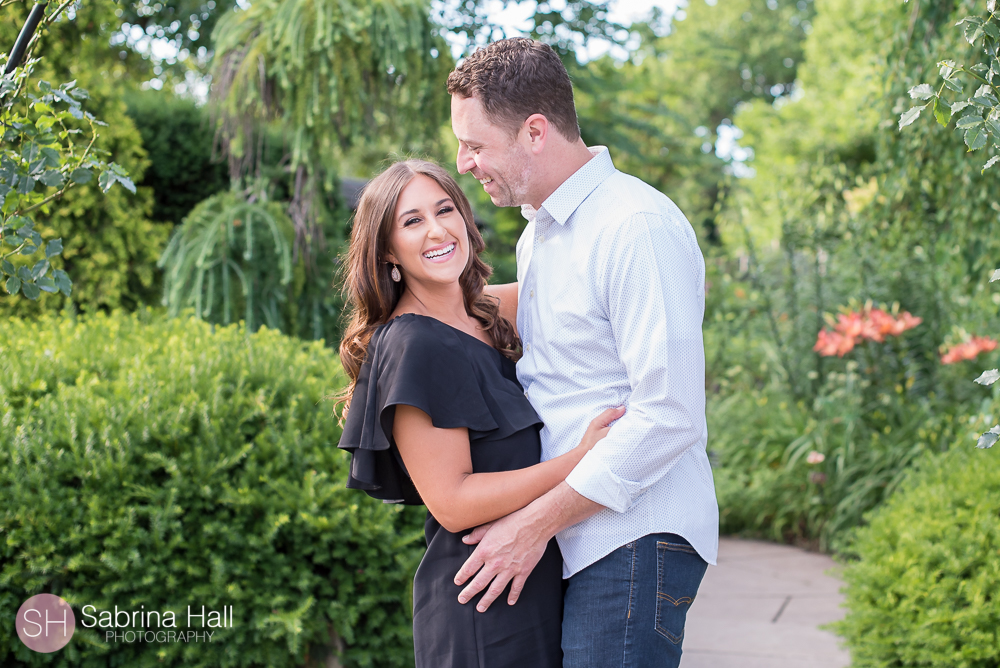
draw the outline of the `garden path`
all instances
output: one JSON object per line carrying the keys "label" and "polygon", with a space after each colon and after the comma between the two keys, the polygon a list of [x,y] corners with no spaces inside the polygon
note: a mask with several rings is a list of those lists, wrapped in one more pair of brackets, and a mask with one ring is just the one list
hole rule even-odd
{"label": "garden path", "polygon": [[850,665],[849,653],[838,645],[838,637],[817,627],[843,617],[841,581],[828,572],[837,565],[827,556],[784,545],[722,537],[717,566],[710,566],[687,620],[681,668],[844,668]]}

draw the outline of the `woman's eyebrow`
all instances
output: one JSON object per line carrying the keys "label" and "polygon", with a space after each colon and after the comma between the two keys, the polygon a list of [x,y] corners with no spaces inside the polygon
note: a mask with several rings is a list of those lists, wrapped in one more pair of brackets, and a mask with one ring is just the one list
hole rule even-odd
{"label": "woman's eyebrow", "polygon": [[[401,218],[408,215],[415,213],[419,213],[419,209],[415,208],[407,211],[403,212],[397,216],[397,219]],[[435,203],[435,207],[442,205],[443,203],[452,201],[450,197],[445,198],[440,200]]]}

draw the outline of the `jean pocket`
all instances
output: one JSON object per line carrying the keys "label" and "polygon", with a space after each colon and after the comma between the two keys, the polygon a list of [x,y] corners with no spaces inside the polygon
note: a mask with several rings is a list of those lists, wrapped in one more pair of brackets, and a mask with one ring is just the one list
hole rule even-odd
{"label": "jean pocket", "polygon": [[690,545],[685,542],[657,541],[657,582],[655,627],[657,632],[675,645],[680,645],[683,639],[686,615],[696,595],[702,579],[707,568],[707,564]]}

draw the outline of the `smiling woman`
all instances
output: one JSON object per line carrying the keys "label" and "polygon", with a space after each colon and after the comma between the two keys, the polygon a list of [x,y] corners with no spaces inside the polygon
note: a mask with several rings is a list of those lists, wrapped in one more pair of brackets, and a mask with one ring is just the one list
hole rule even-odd
{"label": "smiling woman", "polygon": [[562,456],[540,464],[539,419],[517,381],[514,364],[519,343],[511,323],[502,316],[498,300],[482,292],[491,270],[478,256],[485,246],[474,224],[470,205],[452,178],[440,167],[420,160],[395,164],[367,186],[359,204],[348,255],[346,284],[354,315],[341,346],[341,358],[352,382],[341,400],[346,405],[345,430],[339,446],[353,454],[348,485],[386,502],[427,505],[425,532],[428,548],[414,578],[414,642],[417,668],[526,665],[556,668],[561,665],[562,560],[554,539],[544,546],[540,563],[528,578],[514,581],[507,594],[511,605],[482,608],[460,604],[455,575],[475,547],[464,542],[460,533],[518,510],[559,484],[623,411],[607,410],[592,422],[579,446]]}

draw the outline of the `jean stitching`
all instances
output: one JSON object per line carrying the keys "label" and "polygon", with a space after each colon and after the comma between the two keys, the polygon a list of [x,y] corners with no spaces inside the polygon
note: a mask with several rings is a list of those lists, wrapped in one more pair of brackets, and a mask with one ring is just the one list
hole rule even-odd
{"label": "jean stitching", "polygon": [[[657,590],[655,624],[655,630],[675,645],[680,644],[684,635],[684,631],[678,636],[669,631],[661,622],[661,601],[666,600],[671,602],[675,608],[684,603],[690,604],[693,600],[689,597],[683,597],[680,599],[675,599],[669,595],[660,591],[661,586],[663,582],[664,554],[664,550],[671,550],[672,547],[688,547],[677,544],[660,541],[657,542]],[[672,550],[679,552],[686,552],[686,550]]]}
{"label": "jean stitching", "polygon": [[629,645],[629,634],[631,623],[631,613],[634,605],[635,587],[635,579],[636,545],[634,542],[629,544],[631,551],[630,578],[628,608],[626,622],[626,629],[623,648],[622,666],[627,666]]}
{"label": "jean stitching", "polygon": [[688,545],[659,541],[656,546],[668,550],[688,553],[693,554],[697,554],[697,552],[692,546]]}

